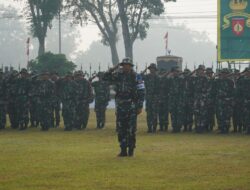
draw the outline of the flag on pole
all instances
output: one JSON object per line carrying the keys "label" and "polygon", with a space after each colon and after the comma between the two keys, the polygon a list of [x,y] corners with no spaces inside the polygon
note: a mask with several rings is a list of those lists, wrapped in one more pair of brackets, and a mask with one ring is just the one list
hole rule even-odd
{"label": "flag on pole", "polygon": [[27,44],[27,50],[26,53],[28,57],[29,54],[29,50],[30,38],[28,37],[26,42]]}
{"label": "flag on pole", "polygon": [[164,37],[165,41],[165,49],[168,50],[168,32],[167,32]]}

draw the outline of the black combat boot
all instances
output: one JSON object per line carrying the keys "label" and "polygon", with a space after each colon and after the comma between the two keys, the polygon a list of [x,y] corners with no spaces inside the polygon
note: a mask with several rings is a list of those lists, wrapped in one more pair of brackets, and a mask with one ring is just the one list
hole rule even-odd
{"label": "black combat boot", "polygon": [[127,148],[123,147],[122,149],[121,147],[121,151],[118,155],[118,157],[126,157],[127,155]]}
{"label": "black combat boot", "polygon": [[134,155],[134,148],[133,147],[129,147],[128,154],[129,157],[133,157]]}

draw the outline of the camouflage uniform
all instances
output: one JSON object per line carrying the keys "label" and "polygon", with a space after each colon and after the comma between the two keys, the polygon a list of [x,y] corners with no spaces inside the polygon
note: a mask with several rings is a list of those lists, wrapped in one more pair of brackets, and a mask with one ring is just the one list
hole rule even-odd
{"label": "camouflage uniform", "polygon": [[159,102],[158,111],[159,121],[160,131],[167,131],[168,129],[169,120],[168,122],[169,109],[168,100],[169,91],[169,87],[168,80],[166,76],[162,76],[161,78],[160,76],[159,95]]}
{"label": "camouflage uniform", "polygon": [[[230,120],[232,116],[233,110],[233,101],[234,85],[233,81],[231,79],[224,77],[218,77],[220,78],[216,80],[216,115],[218,124],[221,131],[221,133],[227,133],[229,132],[230,124]],[[227,74],[230,72],[226,69],[223,69],[220,74],[221,75]]]}
{"label": "camouflage uniform", "polygon": [[60,80],[59,83],[60,94],[60,98],[62,102],[62,114],[64,121],[65,131],[70,131],[74,128],[76,115],[76,92],[78,87],[77,83],[73,80],[73,77],[71,73],[68,73],[66,77],[65,78]]}
{"label": "camouflage uniform", "polygon": [[[195,128],[197,133],[202,133],[205,131],[207,123],[208,123],[208,117],[207,119],[208,113],[207,105],[208,97],[208,77],[202,74],[197,74],[196,78],[195,76],[194,79],[194,112],[195,124]],[[203,72],[204,70],[204,66],[200,65],[198,70],[196,71],[199,72]]]}
{"label": "camouflage uniform", "polygon": [[207,68],[206,71],[206,73],[208,77],[208,86],[207,91],[208,95],[207,100],[207,119],[206,130],[209,131],[213,131],[213,130],[215,123],[215,80],[211,75],[213,74],[213,70],[211,68]]}
{"label": "camouflage uniform", "polygon": [[55,127],[57,127],[58,128],[60,124],[60,114],[61,106],[61,102],[59,94],[58,84],[59,78],[55,72],[54,75],[53,73],[51,79],[54,83],[55,87],[55,92],[52,97],[52,125],[50,126]]}
{"label": "camouflage uniform", "polygon": [[243,119],[244,117],[242,113],[244,113],[244,98],[242,96],[242,92],[244,92],[244,82],[243,82],[245,77],[238,77],[240,78],[235,78],[234,94],[233,115],[233,120],[234,132],[242,132],[243,128]]}
{"label": "camouflage uniform", "polygon": [[[121,150],[120,156],[127,156],[127,148],[129,148],[128,153],[129,151],[129,156],[132,156],[134,149],[136,145],[137,115],[138,110],[142,109],[143,105],[144,97],[144,84],[142,80],[140,75],[137,75],[134,71],[128,72],[115,72],[112,68],[110,71],[105,73],[103,79],[110,82],[114,82],[116,86],[115,88],[116,94],[116,109],[117,125],[118,139],[120,144]],[[122,66],[127,64],[133,66],[132,62],[128,57],[122,61]]]}
{"label": "camouflage uniform", "polygon": [[55,86],[53,81],[49,80],[49,74],[47,73],[43,73],[42,78],[40,81],[38,89],[39,99],[39,116],[41,124],[42,130],[45,131],[49,130],[50,127],[51,129],[52,121],[52,114],[53,116],[52,103],[53,105],[52,99],[55,93]]}
{"label": "camouflage uniform", "polygon": [[[87,127],[89,116],[89,105],[92,101],[93,103],[93,93],[92,88],[90,84],[91,83],[82,77],[84,77],[82,71],[78,71],[76,74],[75,81],[77,85],[76,94],[76,108],[75,123],[75,127],[78,129],[84,129]],[[79,75],[79,79],[78,77]]]}
{"label": "camouflage uniform", "polygon": [[16,87],[19,73],[17,71],[13,71],[8,78],[6,83],[7,97],[8,104],[7,107],[7,113],[8,111],[11,127],[13,129],[17,129],[18,127],[18,112],[16,100],[17,97],[16,92]]}
{"label": "camouflage uniform", "polygon": [[[151,74],[143,75],[142,75],[144,82],[145,80],[146,95],[145,100],[146,98],[146,104],[147,120],[148,132],[156,132],[158,115],[158,111],[159,95],[159,87],[160,81],[159,76],[155,73],[149,73]],[[148,68],[149,69],[155,69],[156,71],[156,66],[155,64],[151,64]]]}
{"label": "camouflage uniform", "polygon": [[250,70],[247,68],[244,74],[239,80],[239,85],[237,88],[237,92],[238,96],[236,97],[240,100],[243,110],[243,112],[237,111],[240,112],[242,114],[242,118],[243,124],[244,125],[246,129],[245,129],[248,134],[250,134]]}
{"label": "camouflage uniform", "polygon": [[31,78],[30,93],[30,109],[29,107],[30,117],[31,127],[38,127],[39,125],[39,106],[40,108],[39,101],[39,94],[38,90],[39,86],[39,82],[37,78],[37,75],[33,75]]}
{"label": "camouflage uniform", "polygon": [[169,96],[169,110],[171,114],[171,119],[173,130],[172,132],[177,133],[181,131],[181,128],[183,124],[183,120],[184,100],[184,91],[183,91],[185,83],[184,81],[184,77],[179,74],[181,73],[175,73],[178,72],[178,68],[173,68],[172,71],[172,76],[169,76],[169,83],[170,87]]}
{"label": "camouflage uniform", "polygon": [[0,130],[5,128],[6,122],[6,85],[4,79],[3,73],[4,72],[0,71]]}
{"label": "camouflage uniform", "polygon": [[99,81],[92,82],[92,86],[94,90],[95,94],[95,108],[97,123],[97,128],[104,128],[105,124],[105,116],[106,108],[110,99],[110,93],[109,84],[106,82],[102,80],[103,75],[102,73],[98,73]]}
{"label": "camouflage uniform", "polygon": [[[30,81],[27,77],[28,74],[26,69],[22,69],[20,73],[21,75],[21,77],[17,80],[16,89],[16,103],[15,101],[17,108],[18,123],[21,131],[27,128],[29,121],[29,97]],[[22,75],[27,75],[23,77]]]}
{"label": "camouflage uniform", "polygon": [[185,133],[187,131],[192,131],[193,119],[193,107],[194,103],[193,92],[193,81],[191,76],[190,78],[191,71],[187,69],[185,69],[183,75],[184,73],[184,87],[183,91],[184,95],[183,94],[184,102],[183,119],[183,123]]}

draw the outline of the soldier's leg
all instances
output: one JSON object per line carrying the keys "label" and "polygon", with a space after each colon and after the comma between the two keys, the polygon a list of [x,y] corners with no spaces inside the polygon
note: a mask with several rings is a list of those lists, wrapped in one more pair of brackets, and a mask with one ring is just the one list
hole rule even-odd
{"label": "soldier's leg", "polygon": [[55,113],[56,127],[58,128],[60,125],[60,101],[57,101],[56,104],[55,109]]}
{"label": "soldier's leg", "polygon": [[159,112],[158,105],[158,100],[153,100],[152,111],[152,120],[153,132],[156,132],[158,121],[158,110]]}
{"label": "soldier's leg", "polygon": [[147,100],[146,103],[147,120],[148,132],[149,133],[153,132],[153,124],[152,122],[153,118],[153,114],[152,110],[153,112],[152,103],[150,100]]}
{"label": "soldier's leg", "polygon": [[2,105],[1,103],[0,108],[0,130],[3,129],[5,129],[6,123],[6,114],[5,105]]}
{"label": "soldier's leg", "polygon": [[127,131],[129,127],[128,114],[129,114],[127,110],[122,107],[121,108],[118,104],[117,109],[116,115],[117,117],[117,124],[118,140],[120,145],[121,151],[119,155],[118,156],[122,157],[127,156],[127,143],[128,145],[127,138]]}
{"label": "soldier's leg", "polygon": [[137,115],[135,107],[131,107],[130,116],[130,120],[129,129],[127,131],[129,137],[128,142],[128,156],[133,156],[134,154],[134,150],[136,146],[136,139],[137,123]]}
{"label": "soldier's leg", "polygon": [[87,125],[88,125],[89,115],[90,114],[89,105],[84,105],[83,110],[84,108],[83,113],[84,113],[83,116],[83,120],[82,125],[83,129],[86,129]]}

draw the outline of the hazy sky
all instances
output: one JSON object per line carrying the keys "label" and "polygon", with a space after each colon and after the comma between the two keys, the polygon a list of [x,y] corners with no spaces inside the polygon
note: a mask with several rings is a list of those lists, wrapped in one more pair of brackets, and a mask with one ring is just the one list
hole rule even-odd
{"label": "hazy sky", "polygon": [[[206,32],[211,40],[215,43],[217,39],[216,26],[216,18],[217,0],[177,0],[177,3],[170,3],[166,4],[166,12],[169,17],[174,24],[178,24],[183,23],[193,30],[201,32]],[[92,42],[99,39],[98,30],[95,26],[91,25],[84,28],[79,29],[79,31],[82,35],[82,38],[78,40],[80,45],[78,50],[86,50]],[[0,4],[11,5],[15,4],[10,0],[0,0]],[[153,27],[161,27],[160,25]],[[171,38],[171,33],[168,37]],[[165,21],[168,22],[168,20]]]}

